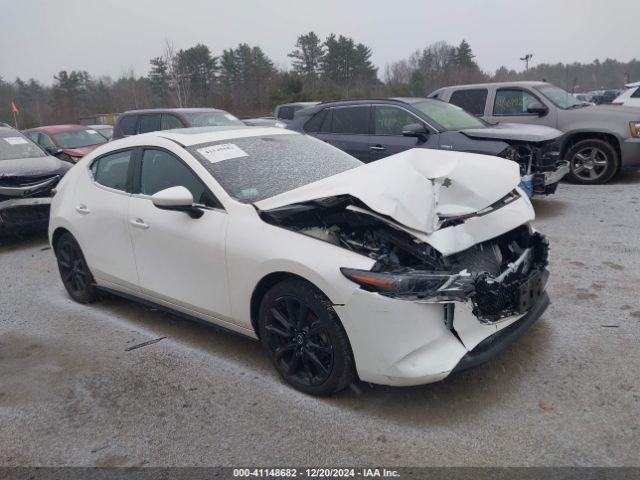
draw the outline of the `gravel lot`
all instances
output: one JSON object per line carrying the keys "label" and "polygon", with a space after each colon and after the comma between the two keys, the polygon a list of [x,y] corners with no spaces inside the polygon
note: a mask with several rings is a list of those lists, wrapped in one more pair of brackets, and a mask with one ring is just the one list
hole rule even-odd
{"label": "gravel lot", "polygon": [[[556,196],[535,201],[536,227],[551,238],[550,292],[553,304],[538,323],[496,360],[436,384],[413,388],[391,388],[361,384],[358,389],[328,400],[301,395],[282,383],[256,342],[111,297],[89,307],[73,303],[64,292],[46,236],[1,241],[0,252],[0,465],[283,465],[356,465],[414,466],[429,465],[640,465],[640,357],[638,349],[640,334],[640,174],[627,174],[608,186],[584,187],[562,184]],[[155,344],[126,352],[127,347],[161,337],[167,337]]]}

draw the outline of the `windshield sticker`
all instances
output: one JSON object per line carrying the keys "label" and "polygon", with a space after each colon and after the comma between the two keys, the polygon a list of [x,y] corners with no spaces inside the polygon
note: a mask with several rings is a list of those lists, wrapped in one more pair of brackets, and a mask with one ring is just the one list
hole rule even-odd
{"label": "windshield sticker", "polygon": [[223,144],[214,145],[197,149],[198,153],[199,153],[210,162],[213,163],[235,158],[247,157],[249,155],[235,144],[229,143]]}
{"label": "windshield sticker", "polygon": [[91,134],[100,134],[95,130],[92,129],[88,129],[85,131]]}
{"label": "windshield sticker", "polygon": [[13,145],[27,144],[29,143],[25,138],[19,137],[4,137],[4,140],[10,144]]}

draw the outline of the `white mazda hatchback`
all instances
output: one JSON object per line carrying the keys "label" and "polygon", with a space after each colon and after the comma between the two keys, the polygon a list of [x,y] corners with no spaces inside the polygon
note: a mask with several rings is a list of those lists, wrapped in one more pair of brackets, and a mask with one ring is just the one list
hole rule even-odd
{"label": "white mazda hatchback", "polygon": [[85,303],[97,300],[100,290],[137,299],[188,317],[207,321],[261,341],[276,370],[294,388],[317,395],[333,394],[355,380],[391,385],[414,385],[437,381],[495,356],[542,315],[549,302],[546,292],[547,241],[527,225],[535,216],[529,200],[517,186],[520,180],[518,164],[494,157],[423,149],[410,150],[367,165],[317,139],[279,128],[222,127],[163,131],[130,137],[103,145],[76,164],[63,179],[52,202],[49,234],[64,285],[72,299]]}

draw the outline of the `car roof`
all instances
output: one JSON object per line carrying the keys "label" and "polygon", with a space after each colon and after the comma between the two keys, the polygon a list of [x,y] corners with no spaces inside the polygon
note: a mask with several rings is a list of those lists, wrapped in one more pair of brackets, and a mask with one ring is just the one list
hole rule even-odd
{"label": "car roof", "polygon": [[224,126],[220,127],[196,127],[157,131],[128,137],[125,139],[142,144],[151,137],[162,138],[171,140],[183,146],[190,146],[227,140],[260,136],[279,135],[299,135],[297,132],[277,127]]}
{"label": "car roof", "polygon": [[11,135],[18,135],[23,136],[23,133],[6,124],[0,124],[0,135],[1,137],[5,137]]}
{"label": "car roof", "polygon": [[319,101],[304,101],[302,102],[292,102],[278,105],[277,107],[294,106],[311,106],[316,105],[320,103]]}
{"label": "car roof", "polygon": [[638,82],[636,82],[625,84],[625,87],[630,88],[636,87],[640,86],[640,81]]}
{"label": "car roof", "polygon": [[531,86],[529,87],[544,85],[548,85],[548,82],[538,81],[514,81],[510,82],[493,82],[470,84],[464,84],[454,85],[443,87],[443,89],[474,88],[486,88],[496,86]]}
{"label": "car roof", "polygon": [[383,103],[396,104],[398,103],[413,104],[425,101],[438,101],[436,100],[424,97],[391,97],[387,98],[364,98],[350,99],[331,101],[324,102],[318,105],[323,107],[330,105],[355,105],[373,103]]}
{"label": "car roof", "polygon": [[40,132],[48,134],[54,134],[73,131],[85,130],[91,127],[86,125],[74,124],[63,124],[61,125],[50,125],[33,128],[24,130],[26,132]]}
{"label": "car roof", "polygon": [[220,112],[227,113],[223,110],[214,108],[158,108],[154,109],[150,109],[128,110],[120,115],[138,114],[161,113],[178,113],[201,112]]}

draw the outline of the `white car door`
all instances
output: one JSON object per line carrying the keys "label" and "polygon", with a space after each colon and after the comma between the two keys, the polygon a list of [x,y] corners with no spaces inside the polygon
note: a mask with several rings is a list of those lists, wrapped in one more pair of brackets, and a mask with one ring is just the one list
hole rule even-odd
{"label": "white car door", "polygon": [[98,283],[110,282],[130,288],[137,288],[138,281],[133,254],[133,249],[129,232],[127,214],[130,197],[128,190],[129,171],[133,150],[127,149],[99,157],[91,163],[89,170],[83,173],[84,177],[77,183],[74,195],[75,234],[91,270]]}
{"label": "white car door", "polygon": [[[204,184],[185,162],[166,150],[149,147],[145,148],[140,158],[139,179],[136,183],[137,193],[132,195],[128,211],[128,218],[141,291],[162,301],[199,313],[204,313],[224,320],[230,316],[225,254],[225,241],[228,215]],[[183,212],[160,209],[152,204],[151,195],[173,186],[184,186],[192,193],[195,203],[203,206],[204,215],[196,219]]]}

